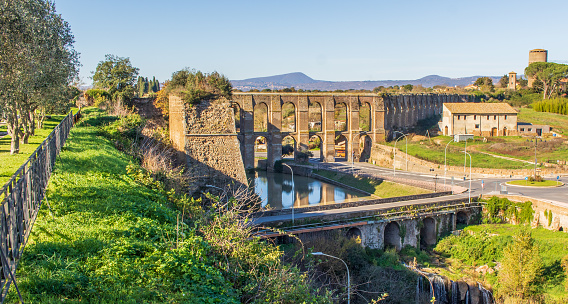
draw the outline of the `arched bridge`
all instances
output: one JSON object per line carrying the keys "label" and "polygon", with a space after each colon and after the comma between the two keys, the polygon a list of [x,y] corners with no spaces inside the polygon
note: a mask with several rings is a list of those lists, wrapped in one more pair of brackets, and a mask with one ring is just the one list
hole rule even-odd
{"label": "arched bridge", "polygon": [[310,93],[306,94],[296,93],[234,93],[232,100],[235,111],[236,126],[245,168],[255,168],[255,145],[265,151],[269,168],[282,157],[282,145],[292,145],[295,159],[310,147],[319,148],[321,161],[333,162],[339,159],[350,161],[366,161],[370,155],[370,150],[373,143],[386,141],[396,129],[403,131],[413,128],[419,120],[441,114],[443,102],[471,102],[475,99],[470,95],[423,94],[405,95],[352,94]]}
{"label": "arched bridge", "polygon": [[[482,207],[479,202],[469,202],[468,197],[460,198],[453,197],[440,197],[431,202],[415,200],[374,205],[366,210],[360,208],[343,208],[329,212],[313,211],[303,215],[302,210],[296,210],[294,223],[290,215],[291,210],[282,210],[282,214],[290,214],[286,217],[271,215],[255,219],[255,225],[271,228],[260,230],[259,235],[263,238],[280,238],[283,243],[290,235],[294,235],[303,240],[319,238],[331,231],[339,231],[349,237],[357,237],[361,239],[361,244],[368,247],[382,249],[392,246],[398,250],[406,246],[420,247],[420,245],[429,246],[436,244],[438,237],[446,233],[456,230],[456,227],[476,222],[481,213]],[[275,228],[283,232],[276,232]]]}

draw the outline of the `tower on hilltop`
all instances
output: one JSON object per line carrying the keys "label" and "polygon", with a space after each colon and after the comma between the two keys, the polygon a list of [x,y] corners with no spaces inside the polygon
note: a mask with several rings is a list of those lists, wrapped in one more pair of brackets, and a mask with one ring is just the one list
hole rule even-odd
{"label": "tower on hilltop", "polygon": [[[528,65],[529,65],[534,62],[547,62],[547,59],[548,51],[543,49],[534,49],[529,51],[529,60]],[[533,81],[535,80],[530,77],[528,77],[528,86],[532,88]]]}

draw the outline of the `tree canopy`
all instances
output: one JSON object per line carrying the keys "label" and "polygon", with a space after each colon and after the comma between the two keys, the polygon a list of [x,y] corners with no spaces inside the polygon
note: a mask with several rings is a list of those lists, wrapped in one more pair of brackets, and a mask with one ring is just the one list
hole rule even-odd
{"label": "tree canopy", "polygon": [[201,71],[191,70],[187,68],[173,73],[172,78],[167,87],[168,89],[167,93],[174,93],[179,95],[187,104],[193,104],[201,100],[221,97],[230,98],[232,94],[232,86],[228,78],[218,72],[206,73],[202,73]]}
{"label": "tree canopy", "polygon": [[474,85],[478,86],[482,91],[494,91],[494,87],[493,80],[489,77],[479,77],[474,83]]}
{"label": "tree canopy", "polygon": [[94,87],[98,89],[106,89],[115,101],[121,98],[128,100],[134,96],[134,87],[139,70],[138,68],[132,66],[129,58],[125,57],[120,57],[111,54],[107,54],[104,61],[99,62],[92,76]]}
{"label": "tree canopy", "polygon": [[525,75],[530,78],[533,78],[538,81],[542,82],[543,88],[543,99],[548,99],[552,94],[559,86],[559,82],[563,79],[568,78],[568,65],[549,62],[532,62],[525,70]]}
{"label": "tree canopy", "polygon": [[69,96],[69,85],[77,76],[79,65],[78,60],[79,56],[73,47],[74,39],[68,23],[62,19],[60,15],[56,13],[54,3],[42,0],[15,0],[11,1],[0,1],[0,68],[0,103],[6,114],[8,122],[8,130],[11,137],[11,154],[18,153],[20,137],[26,144],[28,136],[34,134],[35,112],[39,108],[43,114],[46,108],[51,108]]}

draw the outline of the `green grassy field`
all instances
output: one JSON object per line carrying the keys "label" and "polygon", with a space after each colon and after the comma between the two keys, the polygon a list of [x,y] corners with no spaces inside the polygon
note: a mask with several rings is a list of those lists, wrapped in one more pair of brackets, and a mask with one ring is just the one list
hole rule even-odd
{"label": "green grassy field", "polygon": [[550,125],[553,129],[553,131],[561,134],[568,137],[568,116],[559,114],[543,112],[537,112],[530,108],[520,108],[518,115],[518,121],[523,122],[527,122],[535,124]]}
{"label": "green grassy field", "polygon": [[352,187],[356,188],[383,198],[403,196],[419,194],[431,193],[432,191],[411,186],[384,181],[380,181],[372,179],[357,177],[347,174],[339,173],[323,170],[314,170],[314,173],[339,182]]}
{"label": "green grassy field", "polygon": [[516,181],[511,181],[507,182],[507,184],[514,185],[526,186],[539,187],[546,187],[557,186],[558,184],[559,183],[555,180],[545,180],[541,182],[532,181],[520,180],[514,180]]}
{"label": "green grassy field", "polygon": [[12,176],[16,171],[30,156],[51,132],[60,122],[66,115],[52,115],[50,119],[45,119],[44,126],[42,129],[36,129],[35,135],[30,137],[28,144],[20,144],[20,154],[10,155],[10,145],[11,137],[8,135],[0,139],[0,165],[0,187],[4,185]]}
{"label": "green grassy field", "polygon": [[[438,164],[439,168],[443,168],[446,144],[452,139],[448,136],[438,136],[430,141],[426,140],[419,142],[408,142],[408,154],[412,155],[418,158]],[[467,152],[471,154],[471,166],[474,167],[503,169],[521,169],[531,165],[525,163],[498,158],[488,155],[476,152],[472,150],[471,146],[476,146],[484,144],[480,141],[468,142]],[[447,166],[463,166],[464,160],[464,155],[463,151],[466,143],[460,142],[461,143],[451,142],[446,150]],[[402,139],[397,142],[397,149],[402,152],[406,152],[406,146]],[[467,157],[466,166],[469,166],[469,157]],[[387,144],[393,146],[395,142],[391,142]]]}

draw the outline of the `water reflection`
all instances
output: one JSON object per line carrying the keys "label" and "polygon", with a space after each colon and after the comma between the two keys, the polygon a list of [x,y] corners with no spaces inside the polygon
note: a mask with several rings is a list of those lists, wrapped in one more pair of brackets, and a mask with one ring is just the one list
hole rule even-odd
{"label": "water reflection", "polygon": [[364,195],[344,188],[339,187],[311,178],[295,175],[292,182],[292,175],[262,171],[258,171],[248,175],[249,180],[254,187],[255,191],[261,198],[263,207],[269,207],[275,209],[284,209],[291,208],[293,204],[295,208],[313,206],[321,204],[328,204],[362,200],[366,198]]}

